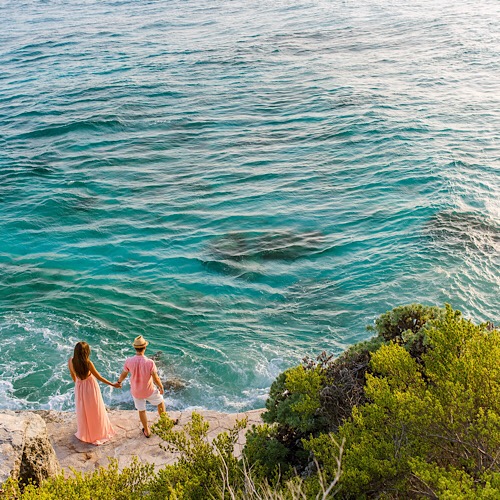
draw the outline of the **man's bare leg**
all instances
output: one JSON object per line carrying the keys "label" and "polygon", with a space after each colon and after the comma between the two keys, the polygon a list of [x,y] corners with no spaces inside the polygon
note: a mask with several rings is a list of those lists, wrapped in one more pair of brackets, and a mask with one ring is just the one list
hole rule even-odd
{"label": "man's bare leg", "polygon": [[149,437],[150,435],[149,427],[147,418],[147,414],[145,410],[143,411],[139,411],[139,416],[144,430],[143,431],[146,437]]}
{"label": "man's bare leg", "polygon": [[157,406],[159,416],[160,415],[166,412],[164,401]]}

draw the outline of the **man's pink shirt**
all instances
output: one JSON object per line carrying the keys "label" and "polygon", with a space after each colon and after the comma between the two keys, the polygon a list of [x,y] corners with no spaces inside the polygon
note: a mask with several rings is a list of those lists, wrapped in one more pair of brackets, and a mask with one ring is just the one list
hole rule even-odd
{"label": "man's pink shirt", "polygon": [[139,399],[147,399],[154,391],[154,387],[152,377],[152,373],[157,371],[157,369],[154,361],[142,355],[137,355],[130,358],[126,359],[124,366],[124,371],[130,372],[131,376],[130,385],[131,383],[131,393],[134,398]]}

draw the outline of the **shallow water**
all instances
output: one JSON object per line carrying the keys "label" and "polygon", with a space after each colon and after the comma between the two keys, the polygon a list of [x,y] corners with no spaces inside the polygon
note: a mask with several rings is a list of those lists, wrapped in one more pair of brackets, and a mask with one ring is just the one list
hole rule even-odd
{"label": "shallow water", "polygon": [[[187,388],[166,398],[170,408],[202,407],[230,411],[261,407],[274,376],[305,357],[326,350],[336,354],[369,335],[364,328],[383,312],[405,302],[450,303],[476,321],[499,321],[500,218],[499,3],[491,0],[479,3],[417,0],[408,5],[380,0],[268,2],[246,1],[7,1],[0,4],[0,359],[0,407],[73,409],[72,386],[65,364],[77,340],[90,342],[96,367],[109,378],[117,377],[135,335],[147,336],[165,376],[184,379]],[[130,393],[103,388],[107,405],[131,408]]]}

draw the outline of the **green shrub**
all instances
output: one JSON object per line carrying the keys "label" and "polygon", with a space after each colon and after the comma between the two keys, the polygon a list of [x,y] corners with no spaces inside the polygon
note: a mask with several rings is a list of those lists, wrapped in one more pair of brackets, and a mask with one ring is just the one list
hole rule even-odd
{"label": "green shrub", "polygon": [[375,337],[367,341],[356,344],[350,348],[338,358],[333,361],[328,360],[324,362],[319,358],[324,368],[326,382],[320,393],[320,407],[318,411],[323,425],[321,431],[325,432],[336,431],[351,415],[353,407],[366,403],[366,398],[364,389],[366,374],[369,370],[369,365],[371,353],[376,351],[384,342],[381,338]]}
{"label": "green shrub", "polygon": [[310,432],[316,429],[318,425],[317,411],[320,405],[319,393],[324,384],[324,370],[319,366],[308,369],[300,365],[283,372],[272,385],[270,390],[270,394],[266,404],[267,411],[263,417],[266,422],[275,422],[303,433]]}
{"label": "green shrub", "polygon": [[167,451],[177,453],[179,457],[178,462],[174,465],[166,467],[158,472],[157,480],[152,488],[152,492],[159,495],[164,494],[180,499],[205,500],[209,498],[229,498],[228,487],[238,490],[243,483],[243,477],[239,462],[234,456],[234,447],[240,430],[246,426],[246,420],[238,421],[232,430],[220,434],[210,441],[208,437],[209,423],[204,421],[200,414],[193,412],[191,422],[185,425],[183,430],[173,431],[174,422],[163,413],[158,422],[152,426],[152,432],[158,435],[164,442],[160,446]]}
{"label": "green shrub", "polygon": [[[255,446],[249,447],[252,442],[253,435],[245,449],[245,453],[251,464],[258,463],[259,470],[267,470],[270,475],[267,479],[272,480],[277,466],[284,473],[282,458],[286,456],[290,467],[301,469],[307,465],[309,453],[305,452],[302,445],[302,438],[323,428],[324,423],[319,412],[320,406],[320,393],[325,383],[323,366],[309,363],[307,366],[301,365],[291,368],[280,374],[271,387],[269,397],[266,403],[267,412],[263,413],[263,420],[268,423],[276,423],[275,428],[267,427],[261,428],[255,438],[263,449],[267,449],[280,457],[280,461],[273,466],[269,458],[263,459],[262,453],[254,454]],[[264,444],[266,438],[270,443]],[[267,438],[264,433],[268,432]]]}
{"label": "green shrub", "polygon": [[409,481],[411,490],[415,496],[431,498],[437,498],[449,500],[497,500],[500,496],[500,473],[496,472],[485,472],[480,474],[479,480],[474,481],[474,478],[463,470],[451,466],[445,467],[440,467],[433,463],[428,463],[420,459],[412,459],[410,463],[413,475]]}
{"label": "green shrub", "polygon": [[116,459],[110,459],[110,465],[106,468],[102,467],[90,473],[84,474],[73,470],[74,477],[66,477],[62,474],[46,480],[39,486],[27,485],[22,492],[17,482],[10,480],[2,486],[3,492],[0,497],[6,500],[12,500],[20,498],[24,500],[107,500],[112,499],[116,500],[139,499],[145,498],[150,486],[155,480],[154,466],[147,464],[140,464],[136,458],[131,465],[120,472],[118,468],[118,463]]}
{"label": "green shrub", "polygon": [[[311,455],[303,446],[303,439],[329,432],[337,432],[340,426],[350,419],[354,408],[364,405],[368,401],[365,393],[366,377],[372,371],[370,360],[373,353],[383,346],[391,342],[400,343],[420,364],[422,355],[427,349],[427,340],[426,331],[433,322],[444,316],[444,309],[416,304],[411,304],[396,308],[383,314],[375,322],[375,327],[370,329],[377,331],[377,336],[353,346],[336,359],[323,353],[315,360],[305,359],[303,365],[284,371],[272,384],[263,419],[268,423],[276,426],[266,437],[264,428],[259,433],[258,438],[260,449],[267,449],[265,442],[267,438],[270,453],[265,460],[262,454],[247,449],[249,460],[259,464],[272,475],[275,469],[269,457],[278,450],[277,443],[281,443],[280,452],[280,460],[285,456],[291,466],[301,473],[305,473],[312,468]],[[286,454],[282,447],[288,449]],[[279,468],[284,467],[280,461]]]}
{"label": "green shrub", "polygon": [[[419,363],[401,346],[394,343],[382,346],[372,357],[370,365],[373,373],[366,375],[365,390],[369,403],[353,409],[352,417],[339,430],[339,436],[346,441],[340,485],[344,496],[352,498],[374,497],[401,498],[423,495],[437,498],[500,498],[498,457],[500,450],[500,335],[498,330],[489,331],[484,325],[477,326],[462,318],[460,313],[447,306],[443,318],[434,320],[426,330],[428,348]],[[326,434],[309,440],[305,445],[317,458],[328,478],[334,474],[334,466],[328,456]]]}
{"label": "green shrub", "polygon": [[442,319],[444,313],[444,309],[434,306],[427,306],[417,303],[399,306],[383,314],[375,320],[375,327],[367,328],[370,330],[374,329],[377,333],[377,335],[387,341],[395,341],[399,343],[404,343],[406,338],[417,333],[430,321],[437,319]]}
{"label": "green shrub", "polygon": [[248,463],[252,464],[252,470],[255,476],[261,478],[267,478],[274,482],[277,478],[290,476],[291,468],[289,457],[290,451],[283,443],[277,434],[277,426],[271,426],[267,424],[257,426],[253,426],[246,434],[246,443],[244,449],[244,456]]}

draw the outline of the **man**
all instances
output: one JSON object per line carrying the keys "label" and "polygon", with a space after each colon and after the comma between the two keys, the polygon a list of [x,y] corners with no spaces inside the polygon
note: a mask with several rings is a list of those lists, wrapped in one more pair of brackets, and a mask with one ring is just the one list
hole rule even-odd
{"label": "man", "polygon": [[149,342],[145,340],[143,336],[139,335],[135,339],[133,343],[136,352],[135,356],[126,359],[123,370],[118,380],[120,385],[130,372],[131,376],[130,384],[131,386],[131,393],[143,427],[142,432],[146,438],[150,438],[150,433],[146,411],[146,401],[153,405],[157,405],[159,416],[166,411],[163,397],[164,391],[162,383],[158,375],[156,366],[154,361],[145,356],[145,351]]}

